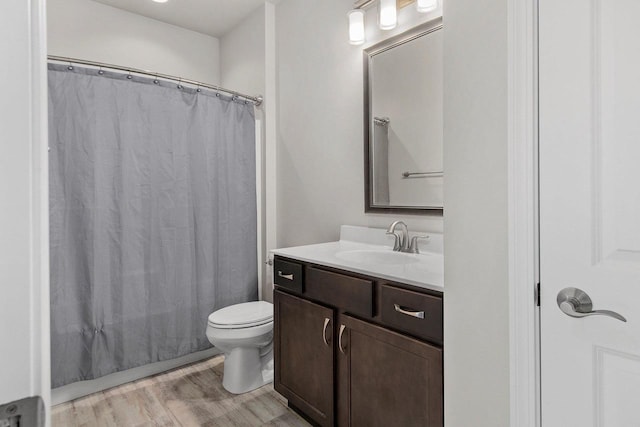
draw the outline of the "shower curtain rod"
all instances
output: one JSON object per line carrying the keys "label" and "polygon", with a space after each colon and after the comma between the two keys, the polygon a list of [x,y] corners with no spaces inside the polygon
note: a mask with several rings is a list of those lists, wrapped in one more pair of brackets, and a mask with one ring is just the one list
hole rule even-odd
{"label": "shower curtain rod", "polygon": [[166,80],[170,80],[195,86],[229,94],[238,99],[242,99],[252,103],[257,107],[261,105],[263,101],[262,95],[254,96],[246,95],[241,93],[213,85],[197,81],[159,73],[128,67],[121,66],[74,58],[51,55],[49,55],[47,60],[80,65],[85,65],[121,71],[149,76]]}

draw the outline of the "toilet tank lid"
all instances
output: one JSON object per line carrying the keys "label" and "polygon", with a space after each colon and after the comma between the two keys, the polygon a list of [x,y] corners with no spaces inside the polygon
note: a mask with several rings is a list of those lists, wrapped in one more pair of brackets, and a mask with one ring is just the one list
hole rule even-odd
{"label": "toilet tank lid", "polygon": [[273,317],[273,305],[265,301],[254,301],[250,302],[237,304],[225,307],[216,311],[209,315],[208,320],[209,324],[230,325],[242,325],[253,324],[264,321],[270,321]]}

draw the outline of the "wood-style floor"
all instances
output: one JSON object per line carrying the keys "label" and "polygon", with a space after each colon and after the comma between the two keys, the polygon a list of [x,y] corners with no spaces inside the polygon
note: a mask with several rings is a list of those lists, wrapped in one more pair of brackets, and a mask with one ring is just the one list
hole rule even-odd
{"label": "wood-style floor", "polygon": [[234,396],[222,387],[223,356],[217,356],[211,359],[151,377],[143,379],[55,406],[52,411],[52,423],[54,427],[95,426],[135,427],[140,426],[292,426],[310,426],[306,422],[288,408],[284,399],[274,391],[271,384],[248,393]]}

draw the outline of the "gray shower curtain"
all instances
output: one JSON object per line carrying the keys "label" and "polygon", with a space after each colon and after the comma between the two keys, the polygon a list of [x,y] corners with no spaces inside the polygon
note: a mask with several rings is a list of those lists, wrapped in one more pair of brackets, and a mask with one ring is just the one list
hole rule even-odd
{"label": "gray shower curtain", "polygon": [[152,362],[174,358],[210,347],[205,334],[208,314],[221,307],[257,298],[257,271],[255,133],[253,106],[210,92],[176,88],[176,84],[124,74],[51,64],[49,70],[51,313],[52,387],[89,379]]}

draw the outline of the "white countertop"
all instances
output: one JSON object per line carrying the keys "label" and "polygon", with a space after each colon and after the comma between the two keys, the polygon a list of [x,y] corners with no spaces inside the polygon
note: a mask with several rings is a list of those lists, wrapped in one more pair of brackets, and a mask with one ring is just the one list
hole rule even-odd
{"label": "white countertop", "polygon": [[362,227],[345,226],[341,227],[341,240],[332,242],[271,250],[271,253],[279,256],[349,271],[393,281],[440,292],[444,292],[443,274],[443,256],[441,250],[441,236],[436,233],[418,233],[427,234],[431,237],[428,242],[420,245],[420,254],[403,254],[410,262],[400,264],[366,263],[351,260],[344,256],[344,252],[359,251],[392,252],[392,245],[388,244],[390,237],[384,235],[385,230]]}

